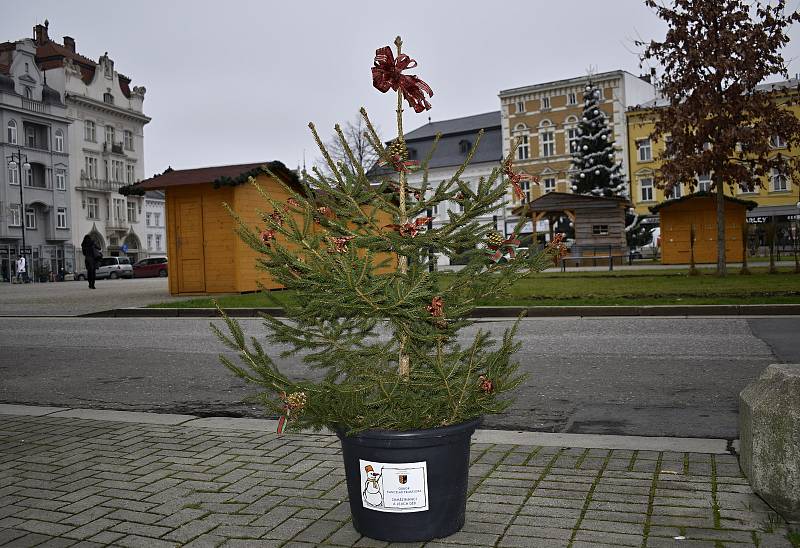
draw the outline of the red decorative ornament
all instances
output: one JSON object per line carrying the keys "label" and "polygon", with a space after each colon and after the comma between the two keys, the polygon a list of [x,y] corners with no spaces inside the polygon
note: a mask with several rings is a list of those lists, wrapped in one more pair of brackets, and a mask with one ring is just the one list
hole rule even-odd
{"label": "red decorative ornament", "polygon": [[499,262],[506,254],[511,258],[515,258],[517,247],[520,245],[521,241],[516,238],[516,234],[512,233],[507,239],[502,239],[501,233],[493,233],[489,235],[489,240],[486,245],[486,252],[490,259],[495,263]]}
{"label": "red decorative ornament", "polygon": [[380,161],[378,165],[383,166],[390,165],[396,172],[407,172],[419,168],[419,162],[414,160],[403,160],[401,156],[396,154],[393,154]]}
{"label": "red decorative ornament", "polygon": [[550,254],[554,264],[554,266],[557,266],[562,257],[566,256],[568,252],[566,245],[564,242],[565,236],[563,233],[557,233],[547,245],[545,251]]}
{"label": "red decorative ornament", "polygon": [[517,200],[522,200],[525,196],[524,192],[521,187],[521,182],[526,181],[530,181],[537,185],[539,181],[539,178],[523,172],[514,172],[511,160],[503,166],[503,173],[509,180],[509,182],[512,186],[514,195]]}
{"label": "red decorative ornament", "polygon": [[443,317],[443,310],[444,302],[442,296],[436,296],[432,298],[431,304],[426,306],[426,308],[430,314],[434,317]]}
{"label": "red decorative ornament", "polygon": [[491,379],[490,379],[484,375],[479,375],[479,387],[481,391],[487,394],[492,393],[494,389],[493,383]]}
{"label": "red decorative ornament", "polygon": [[329,253],[346,253],[348,250],[348,245],[349,241],[355,237],[353,236],[344,236],[340,237],[333,237],[328,239],[333,245],[335,247],[327,249]]}
{"label": "red decorative ornament", "polygon": [[269,217],[276,225],[281,226],[283,225],[284,219],[282,214],[276,210],[269,214]]}
{"label": "red decorative ornament", "polygon": [[405,54],[401,54],[395,59],[390,45],[377,49],[372,70],[373,84],[375,88],[384,93],[391,89],[402,92],[403,96],[416,113],[420,113],[424,110],[428,110],[432,107],[425,97],[426,92],[429,97],[433,97],[433,92],[429,85],[414,75],[403,75],[402,71],[417,67],[417,62]]}
{"label": "red decorative ornament", "polygon": [[393,224],[385,225],[385,228],[389,228],[394,230],[404,237],[410,237],[412,238],[416,236],[432,218],[430,217],[425,217],[421,218],[417,218],[414,222],[407,222],[401,225]]}
{"label": "red decorative ornament", "polygon": [[301,205],[295,198],[291,197],[289,197],[288,199],[287,197],[286,203],[295,207],[301,207]]}
{"label": "red decorative ornament", "polygon": [[275,239],[275,231],[271,229],[267,229],[260,232],[260,238],[265,245],[270,246],[270,241]]}

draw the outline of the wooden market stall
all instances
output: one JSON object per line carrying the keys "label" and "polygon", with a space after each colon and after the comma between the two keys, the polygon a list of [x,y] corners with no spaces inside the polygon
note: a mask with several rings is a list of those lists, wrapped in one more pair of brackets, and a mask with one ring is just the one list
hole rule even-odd
{"label": "wooden market stall", "polygon": [[[717,263],[717,229],[716,194],[708,192],[697,192],[679,198],[665,201],[649,208],[651,212],[660,214],[662,264],[689,264],[691,252],[690,237],[693,226],[695,234],[694,255],[696,263]],[[743,258],[743,228],[746,222],[746,212],[756,207],[756,202],[725,196],[725,233],[726,259],[731,262],[741,262]]]}
{"label": "wooden market stall", "polygon": [[240,184],[251,175],[273,199],[284,201],[288,196],[285,188],[265,171],[264,167],[288,185],[299,185],[296,174],[279,162],[255,163],[168,171],[136,185],[146,190],[161,189],[165,190],[167,230],[167,247],[170,264],[169,277],[170,294],[206,294],[256,291],[259,283],[269,289],[280,287],[265,272],[256,268],[258,253],[241,240],[235,231],[236,223],[222,203],[228,203],[249,226],[263,224],[257,212],[257,208],[268,209],[257,189],[252,184]]}
{"label": "wooden market stall", "polygon": [[[575,241],[566,260],[575,265],[605,264],[609,261],[620,263],[627,259],[627,247],[625,233],[625,214],[631,204],[625,197],[600,197],[558,192],[549,192],[528,203],[513,209],[514,214],[527,216],[532,220],[535,241],[536,222],[548,219],[552,237],[554,221],[565,214],[572,222],[575,232]],[[596,263],[599,257],[606,259],[604,263]]]}

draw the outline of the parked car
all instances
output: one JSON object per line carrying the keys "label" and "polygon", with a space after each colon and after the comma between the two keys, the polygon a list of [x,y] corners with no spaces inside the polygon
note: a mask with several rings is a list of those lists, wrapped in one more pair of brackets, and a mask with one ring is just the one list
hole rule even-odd
{"label": "parked car", "polygon": [[152,257],[138,261],[138,262],[133,265],[133,275],[136,278],[151,277],[167,277],[168,273],[168,262],[166,257]]}
{"label": "parked car", "polygon": [[[103,279],[105,278],[114,279],[122,277],[129,278],[133,278],[133,267],[128,257],[103,257],[99,262],[96,271],[96,279]],[[75,273],[75,280],[83,280],[87,279],[87,273],[85,269]]]}

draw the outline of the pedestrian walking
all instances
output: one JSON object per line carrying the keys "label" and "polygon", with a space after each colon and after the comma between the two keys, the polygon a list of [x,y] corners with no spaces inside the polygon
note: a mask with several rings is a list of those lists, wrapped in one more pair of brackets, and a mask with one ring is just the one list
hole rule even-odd
{"label": "pedestrian walking", "polygon": [[95,289],[95,283],[96,271],[99,261],[102,257],[102,253],[100,248],[92,237],[88,233],[84,238],[81,244],[82,252],[85,258],[85,266],[86,266],[89,288]]}
{"label": "pedestrian walking", "polygon": [[24,283],[26,279],[26,261],[25,256],[19,255],[16,262],[16,283]]}

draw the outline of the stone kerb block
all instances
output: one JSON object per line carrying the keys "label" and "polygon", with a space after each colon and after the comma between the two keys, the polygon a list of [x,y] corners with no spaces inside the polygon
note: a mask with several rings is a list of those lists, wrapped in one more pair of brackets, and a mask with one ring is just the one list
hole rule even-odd
{"label": "stone kerb block", "polygon": [[800,523],[800,364],[773,364],[768,367],[756,381],[746,387],[740,394],[740,465],[754,490],[777,511],[796,526]]}

